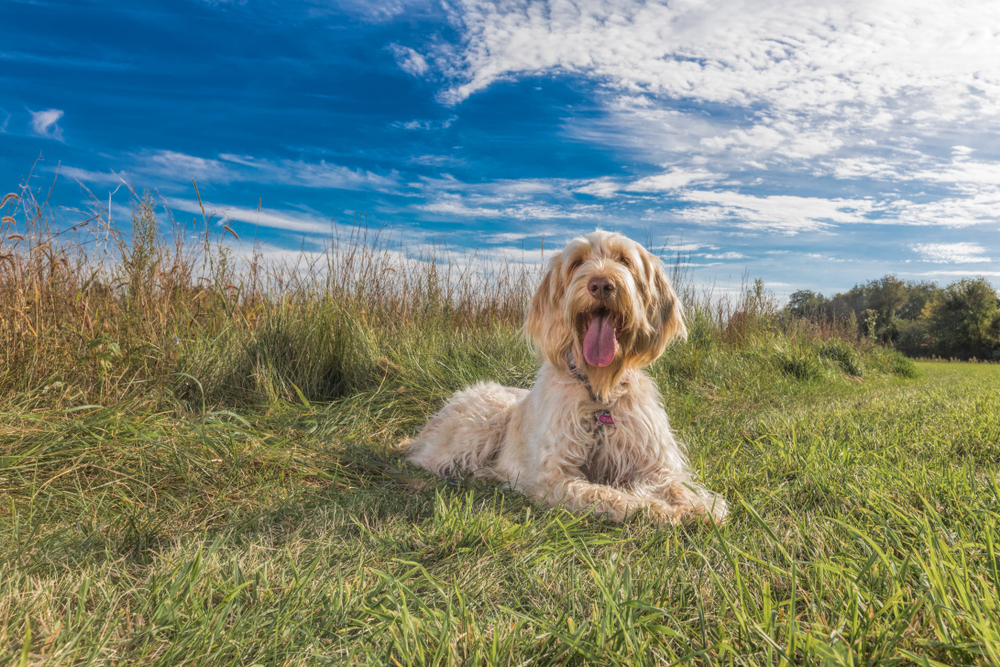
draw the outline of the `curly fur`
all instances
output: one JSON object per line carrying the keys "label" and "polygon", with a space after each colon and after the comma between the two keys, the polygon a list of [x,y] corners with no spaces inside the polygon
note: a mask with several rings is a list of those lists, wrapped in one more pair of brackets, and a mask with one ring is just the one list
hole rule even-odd
{"label": "curly fur", "polygon": [[[681,304],[665,275],[661,262],[638,244],[621,235],[598,231],[573,240],[551,259],[542,282],[530,302],[523,332],[544,361],[531,391],[484,381],[456,393],[412,441],[401,443],[409,462],[439,475],[466,474],[497,480],[547,506],[560,505],[572,511],[590,510],[616,522],[640,511],[661,522],[674,524],[697,517],[722,522],[727,512],[725,501],[695,483],[681,446],[673,436],[656,383],[642,370],[660,356],[671,339],[687,336]],[[617,323],[613,359],[605,366],[593,366],[586,362],[583,347],[588,323],[599,312]],[[610,283],[611,295],[595,296],[591,291],[594,279]],[[598,424],[597,413],[609,412],[615,424]]]}

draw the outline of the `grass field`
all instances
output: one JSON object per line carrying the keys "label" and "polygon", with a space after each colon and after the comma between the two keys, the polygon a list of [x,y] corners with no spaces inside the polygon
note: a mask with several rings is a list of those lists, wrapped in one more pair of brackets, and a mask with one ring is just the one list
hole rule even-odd
{"label": "grass field", "polygon": [[[417,426],[430,405],[399,384],[321,406],[291,405],[256,414],[217,412],[189,419],[132,406],[54,411],[5,406],[0,427],[0,490],[6,502],[0,536],[0,662],[7,664],[665,664],[997,664],[1000,660],[998,609],[1000,492],[993,470],[1000,455],[1000,366],[921,363],[918,378],[788,380],[755,389],[668,389],[667,405],[705,483],[724,494],[734,509],[725,527],[660,529],[640,519],[621,526],[530,506],[518,495],[485,486],[431,479],[392,459],[391,443]],[[524,385],[531,376],[513,369],[500,379]]]}
{"label": "grass field", "polygon": [[176,223],[173,243],[162,238],[163,218],[149,198],[136,196],[130,229],[120,231],[100,208],[68,233],[49,231],[43,205],[26,185],[3,199],[0,227],[0,665],[576,664],[917,665],[1000,664],[998,486],[993,471],[1000,456],[1000,365],[914,364],[833,324],[821,326],[785,317],[759,281],[733,301],[690,289],[678,262],[671,277],[684,299],[690,336],[652,366],[674,425],[707,487],[725,495],[733,510],[726,526],[661,529],[639,518],[622,525],[533,507],[516,494],[481,484],[427,477],[399,460],[392,446],[417,430],[451,393],[479,378],[530,387],[537,363],[517,334],[525,301],[540,275],[530,267],[457,257],[439,246],[414,255],[358,227],[296,265],[266,264],[256,250],[239,262],[208,214],[194,227]]}

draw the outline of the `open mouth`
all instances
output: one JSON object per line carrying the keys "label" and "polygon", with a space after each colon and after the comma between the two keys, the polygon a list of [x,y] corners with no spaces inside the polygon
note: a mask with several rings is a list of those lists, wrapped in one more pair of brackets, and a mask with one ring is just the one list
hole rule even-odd
{"label": "open mouth", "polygon": [[598,367],[608,366],[614,359],[619,331],[621,326],[621,318],[613,314],[605,307],[592,312],[581,315],[582,325],[586,331],[582,345],[584,358],[587,364]]}

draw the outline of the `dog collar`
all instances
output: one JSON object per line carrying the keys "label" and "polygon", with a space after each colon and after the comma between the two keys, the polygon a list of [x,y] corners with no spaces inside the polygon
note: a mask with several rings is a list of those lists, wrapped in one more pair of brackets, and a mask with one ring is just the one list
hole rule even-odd
{"label": "dog collar", "polygon": [[579,368],[575,363],[575,360],[572,351],[568,351],[566,354],[566,360],[570,374],[585,385],[590,391],[590,386],[589,379],[584,371]]}
{"label": "dog collar", "polygon": [[[587,374],[580,368],[576,364],[572,351],[566,352],[566,361],[570,375],[582,383],[593,396],[593,392]],[[631,377],[631,370],[627,370],[623,375],[619,382],[619,386],[628,384]],[[606,416],[610,419],[610,413]],[[613,420],[609,423],[614,424]],[[609,422],[600,422],[604,424]]]}

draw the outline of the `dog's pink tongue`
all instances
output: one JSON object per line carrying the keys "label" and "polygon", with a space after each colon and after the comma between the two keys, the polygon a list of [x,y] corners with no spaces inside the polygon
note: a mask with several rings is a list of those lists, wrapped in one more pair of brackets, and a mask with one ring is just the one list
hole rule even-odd
{"label": "dog's pink tongue", "polygon": [[604,367],[612,362],[615,352],[616,337],[614,324],[607,316],[596,316],[590,321],[583,343],[583,352],[586,362],[592,366]]}

